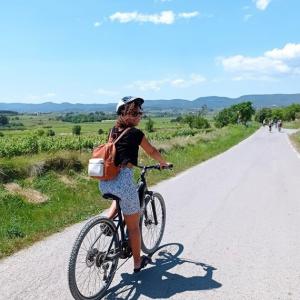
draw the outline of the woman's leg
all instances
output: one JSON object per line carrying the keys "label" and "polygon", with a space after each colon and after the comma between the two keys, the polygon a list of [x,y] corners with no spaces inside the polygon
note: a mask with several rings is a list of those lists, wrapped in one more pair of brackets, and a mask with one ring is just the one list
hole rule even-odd
{"label": "woman's leg", "polygon": [[139,224],[140,217],[140,213],[135,213],[137,214],[128,215],[124,215],[125,221],[128,229],[130,242],[131,247],[133,256],[134,264],[134,268],[139,268],[141,264],[140,252],[141,248],[141,238]]}
{"label": "woman's leg", "polygon": [[113,200],[111,205],[108,211],[107,216],[109,219],[113,219],[117,213],[116,202],[117,201]]}

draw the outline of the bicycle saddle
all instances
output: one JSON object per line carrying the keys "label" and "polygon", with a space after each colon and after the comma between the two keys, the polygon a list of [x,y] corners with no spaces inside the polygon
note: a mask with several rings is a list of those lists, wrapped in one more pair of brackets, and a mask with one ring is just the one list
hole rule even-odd
{"label": "bicycle saddle", "polygon": [[110,199],[118,201],[121,199],[115,195],[108,193],[106,193],[102,195],[104,197],[102,198],[109,199]]}

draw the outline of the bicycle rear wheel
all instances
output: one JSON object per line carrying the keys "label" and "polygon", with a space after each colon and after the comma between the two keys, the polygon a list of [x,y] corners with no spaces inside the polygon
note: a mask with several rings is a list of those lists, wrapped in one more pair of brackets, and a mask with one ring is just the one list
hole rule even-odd
{"label": "bicycle rear wheel", "polygon": [[110,256],[118,251],[119,239],[115,224],[110,219],[103,217],[96,217],[90,221],[84,226],[75,242],[70,256],[68,274],[69,286],[71,293],[76,300],[92,300],[101,299],[104,295],[110,284],[117,268],[119,258],[116,256],[111,259],[107,259],[106,256],[109,252]]}
{"label": "bicycle rear wheel", "polygon": [[162,196],[158,193],[154,193],[150,196],[146,195],[145,200],[145,205],[141,217],[140,221],[141,239],[141,248],[143,252],[147,254],[151,254],[155,252],[158,248],[162,239],[164,232],[166,220],[166,209],[164,200]]}

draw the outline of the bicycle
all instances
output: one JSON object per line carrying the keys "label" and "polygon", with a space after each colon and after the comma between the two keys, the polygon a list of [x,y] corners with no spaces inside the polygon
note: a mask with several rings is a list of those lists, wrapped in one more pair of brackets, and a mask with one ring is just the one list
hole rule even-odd
{"label": "bicycle", "polygon": [[[112,220],[106,217],[98,216],[89,221],[83,228],[79,234],[73,246],[69,262],[68,275],[69,288],[72,295],[76,300],[92,300],[101,299],[105,294],[110,285],[117,270],[119,259],[127,259],[122,265],[132,256],[125,223],[119,203],[119,198],[112,194],[103,194],[103,198],[116,200],[117,206],[117,216]],[[158,193],[148,190],[146,179],[147,170],[157,169],[161,170],[159,165],[152,165],[150,166],[138,166],[142,169],[138,183],[138,193],[140,201],[141,211],[140,225],[141,237],[141,250],[146,254],[151,255],[158,249],[164,233],[166,218],[166,209],[163,197]],[[170,169],[174,166],[170,164],[166,169]]]}

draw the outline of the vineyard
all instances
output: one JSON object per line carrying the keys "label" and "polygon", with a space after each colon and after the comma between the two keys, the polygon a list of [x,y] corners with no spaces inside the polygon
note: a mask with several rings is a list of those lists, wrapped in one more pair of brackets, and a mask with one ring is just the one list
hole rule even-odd
{"label": "vineyard", "polygon": [[[23,136],[16,136],[2,137],[0,140],[0,157],[10,157],[25,155],[31,155],[46,152],[53,153],[62,150],[68,150],[72,151],[76,150],[85,151],[90,151],[97,145],[106,141],[108,133],[107,132],[100,135],[94,134],[89,134],[80,136],[64,135],[53,136],[53,137],[40,136],[32,134]],[[169,140],[175,137],[182,136],[193,136],[202,131],[197,129],[183,128],[177,130],[176,128],[160,130],[147,134],[149,139],[158,141]]]}

